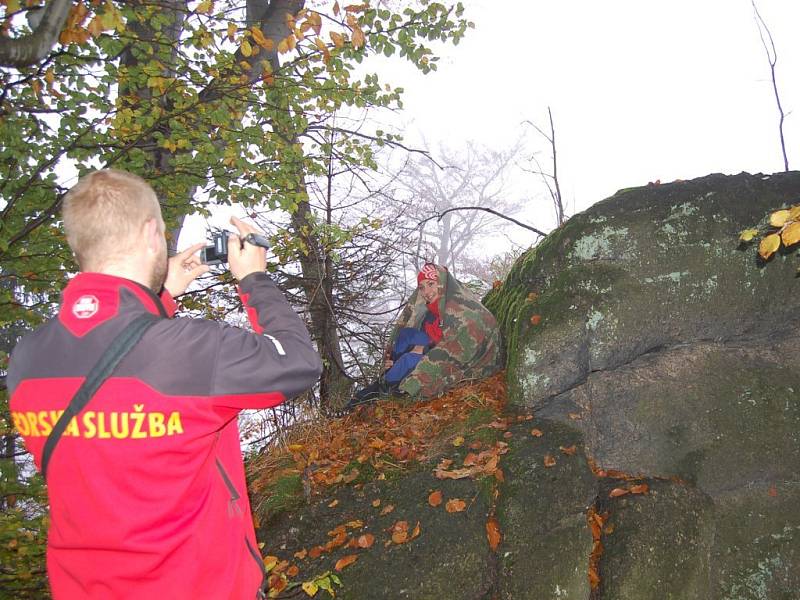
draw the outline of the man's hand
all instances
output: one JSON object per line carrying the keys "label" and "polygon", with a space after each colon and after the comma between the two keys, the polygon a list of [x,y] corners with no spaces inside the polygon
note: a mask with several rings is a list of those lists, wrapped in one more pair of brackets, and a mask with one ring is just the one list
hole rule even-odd
{"label": "man's hand", "polygon": [[239,237],[233,235],[229,236],[228,245],[228,260],[231,273],[239,282],[249,274],[259,272],[263,273],[266,268],[266,249],[247,243],[242,244],[240,239],[251,233],[264,234],[253,226],[232,216],[230,222],[239,230]]}
{"label": "man's hand", "polygon": [[199,250],[205,246],[204,241],[193,245],[172,257],[168,260],[168,270],[164,285],[165,288],[173,298],[178,296],[184,293],[192,281],[209,271],[209,266],[202,263],[200,259],[196,254]]}

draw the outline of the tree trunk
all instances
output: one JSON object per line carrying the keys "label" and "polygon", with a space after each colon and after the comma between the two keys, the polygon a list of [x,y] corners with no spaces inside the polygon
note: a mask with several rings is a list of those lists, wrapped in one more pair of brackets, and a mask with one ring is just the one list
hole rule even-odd
{"label": "tree trunk", "polygon": [[51,50],[58,40],[61,31],[64,27],[72,4],[72,0],[51,0],[42,11],[42,15],[32,34],[16,39],[11,39],[4,37],[0,40],[0,66],[19,68],[30,66],[43,60]]}

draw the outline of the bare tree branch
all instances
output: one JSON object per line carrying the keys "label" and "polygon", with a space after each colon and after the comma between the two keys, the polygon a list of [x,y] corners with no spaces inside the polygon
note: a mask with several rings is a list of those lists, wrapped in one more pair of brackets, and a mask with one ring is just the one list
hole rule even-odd
{"label": "bare tree branch", "polygon": [[503,214],[490,208],[477,206],[467,206],[463,207],[455,207],[449,208],[441,212],[420,221],[420,225],[436,218],[438,222],[447,214],[454,211],[467,210],[473,210],[484,211],[506,220],[510,221],[519,226],[534,232],[540,236],[545,237],[547,234],[532,226],[523,223],[513,218]]}
{"label": "bare tree branch", "polygon": [[752,0],[752,4],[759,33],[763,46],[765,50],[770,68],[772,84],[777,106],[779,113],[779,135],[785,171],[789,172],[789,165],[787,155],[783,128],[785,116],[782,106],[776,80],[776,72],[777,54],[773,38],[769,29],[761,16],[754,0]]}

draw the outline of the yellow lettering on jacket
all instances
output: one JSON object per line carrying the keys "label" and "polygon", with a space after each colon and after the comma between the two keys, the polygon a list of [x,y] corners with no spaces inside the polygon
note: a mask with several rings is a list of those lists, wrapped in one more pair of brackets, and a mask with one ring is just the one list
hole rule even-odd
{"label": "yellow lettering on jacket", "polygon": [[83,414],[83,420],[82,418],[84,428],[83,437],[89,439],[96,437],[97,429],[95,424],[96,412],[94,411],[88,411]]}
{"label": "yellow lettering on jacket", "polygon": [[28,422],[23,413],[15,412],[11,413],[13,423],[18,432],[23,436],[30,436],[30,428]]}
{"label": "yellow lettering on jacket", "polygon": [[163,437],[166,433],[165,418],[163,413],[153,412],[155,413],[148,413],[148,424],[150,437]]}
{"label": "yellow lettering on jacket", "polygon": [[181,416],[179,412],[175,411],[170,414],[169,419],[167,425],[167,435],[183,434],[183,428],[181,420]]}
{"label": "yellow lettering on jacket", "polygon": [[[123,412],[87,411],[70,420],[64,432],[63,436],[81,437],[85,439],[141,439],[156,438],[183,434],[184,430],[181,413],[174,411],[168,414],[161,412],[144,412],[144,404],[135,404],[132,412]],[[22,412],[12,411],[11,415],[14,426],[23,437],[48,437],[65,411],[61,410],[43,410],[36,412],[30,411]]]}

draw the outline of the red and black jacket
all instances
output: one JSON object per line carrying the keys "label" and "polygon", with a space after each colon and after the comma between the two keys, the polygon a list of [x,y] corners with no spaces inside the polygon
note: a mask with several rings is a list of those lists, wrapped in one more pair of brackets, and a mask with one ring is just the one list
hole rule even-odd
{"label": "red and black jacket", "polygon": [[65,289],[59,315],[21,340],[12,354],[7,378],[12,419],[39,467],[45,440],[64,408],[110,343],[131,320],[145,311],[165,317],[150,328],[65,431],[49,463],[47,480],[51,514],[47,562],[54,599],[90,598],[255,599],[263,580],[263,566],[257,546],[245,482],[237,421],[241,409],[271,407],[310,388],[321,373],[321,363],[304,324],[274,284],[261,272],[242,279],[240,293],[256,333],[213,321],[170,317],[175,305],[167,294],[166,307],[152,291],[132,281],[98,273],[81,273]]}

